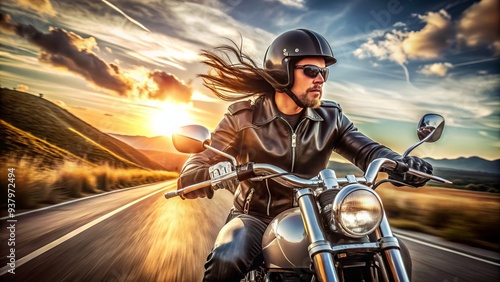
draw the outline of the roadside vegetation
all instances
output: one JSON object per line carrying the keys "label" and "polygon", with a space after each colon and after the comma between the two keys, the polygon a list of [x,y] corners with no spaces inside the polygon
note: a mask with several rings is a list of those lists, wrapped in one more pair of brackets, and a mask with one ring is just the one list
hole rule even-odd
{"label": "roadside vegetation", "polygon": [[500,251],[500,230],[498,226],[500,219],[500,195],[496,194],[426,186],[418,189],[402,187],[383,186],[376,189],[382,199],[386,213],[392,226],[403,229],[430,234],[452,241],[495,251]]}
{"label": "roadside vegetation", "polygon": [[179,175],[173,172],[128,168],[114,168],[107,165],[90,165],[86,163],[67,161],[48,166],[44,165],[42,160],[23,157],[18,159],[14,158],[9,158],[0,164],[0,171],[2,171],[5,177],[0,177],[1,186],[3,195],[7,195],[8,180],[6,176],[9,168],[15,168],[14,174],[15,176],[15,201],[16,209],[27,209],[40,207],[90,195],[145,184],[158,182],[175,178]]}

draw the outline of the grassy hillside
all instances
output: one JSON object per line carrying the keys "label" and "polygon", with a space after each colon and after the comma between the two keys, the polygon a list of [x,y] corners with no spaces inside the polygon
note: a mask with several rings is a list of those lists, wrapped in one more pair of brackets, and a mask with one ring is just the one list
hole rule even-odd
{"label": "grassy hillside", "polygon": [[[0,119],[11,126],[1,125],[11,129],[2,131],[3,139],[8,140],[19,140],[10,142],[8,151],[3,149],[1,157],[5,157],[4,153],[19,155],[24,152],[25,154],[44,154],[46,159],[51,156],[44,153],[54,150],[58,152],[65,151],[69,154],[94,164],[107,164],[113,167],[133,168],[131,167],[159,170],[166,169],[156,162],[150,159],[140,152],[127,144],[101,132],[92,126],[79,119],[64,109],[45,99],[30,94],[1,88],[0,93]],[[41,140],[50,145],[40,152],[40,147],[36,149],[26,145],[35,142],[40,144]],[[20,135],[26,136],[24,141],[20,141]],[[38,150],[38,153],[32,153],[31,149]],[[8,134],[16,134],[12,137],[8,137]],[[31,141],[26,140],[32,137]]]}
{"label": "grassy hillside", "polygon": [[2,146],[0,146],[0,156],[4,156],[8,158],[18,159],[24,157],[31,159],[36,159],[41,161],[41,165],[46,166],[53,166],[68,161],[80,163],[87,165],[92,165],[91,163],[69,152],[51,144],[46,141],[21,130],[0,119],[0,135],[2,139]]}

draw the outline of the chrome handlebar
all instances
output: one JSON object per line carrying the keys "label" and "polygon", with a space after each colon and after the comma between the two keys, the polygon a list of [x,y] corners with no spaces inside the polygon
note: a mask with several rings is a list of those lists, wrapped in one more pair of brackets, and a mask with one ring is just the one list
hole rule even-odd
{"label": "chrome handlebar", "polygon": [[[293,188],[315,188],[322,187],[324,183],[323,180],[318,177],[314,177],[310,179],[304,179],[294,175],[274,165],[268,164],[257,164],[253,164],[253,171],[256,176],[248,179],[254,181],[261,181],[267,178],[266,176],[272,176],[273,180],[285,186]],[[353,181],[370,186],[374,184],[378,174],[382,168],[390,170],[394,170],[398,165],[396,161],[385,158],[380,158],[371,162],[363,177],[347,178],[336,178],[338,185],[343,185],[354,182]],[[223,181],[229,180],[238,177],[237,171],[232,172],[221,176],[217,178],[194,184],[178,190],[167,192],[164,197],[168,199],[188,193],[214,184]],[[448,184],[453,183],[445,179],[418,171],[408,167],[407,173],[424,178],[430,179]]]}

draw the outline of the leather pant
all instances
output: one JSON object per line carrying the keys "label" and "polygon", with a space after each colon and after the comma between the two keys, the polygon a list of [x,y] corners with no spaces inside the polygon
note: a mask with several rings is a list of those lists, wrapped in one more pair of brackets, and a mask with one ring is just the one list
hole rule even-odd
{"label": "leather pant", "polygon": [[[263,235],[269,223],[258,218],[233,209],[228,216],[226,223],[220,231],[215,242],[214,247],[208,256],[205,265],[205,271],[203,281],[239,281],[244,278],[247,272],[258,267],[263,261],[261,244]],[[405,244],[398,238],[401,249],[401,253],[408,275],[411,279],[412,264],[409,251]]]}
{"label": "leather pant", "polygon": [[233,209],[229,215],[226,223],[220,231],[217,237],[213,248],[207,259],[203,281],[238,281],[243,278],[251,269],[255,268],[263,262],[263,258],[261,254],[262,249],[261,245],[263,235],[268,224],[253,216],[245,214]]}

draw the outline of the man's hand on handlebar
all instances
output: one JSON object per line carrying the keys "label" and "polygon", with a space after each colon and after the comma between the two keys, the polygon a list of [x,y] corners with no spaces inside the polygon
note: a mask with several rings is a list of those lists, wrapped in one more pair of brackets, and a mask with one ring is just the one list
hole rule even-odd
{"label": "man's hand on handlebar", "polygon": [[[409,168],[423,172],[432,175],[433,169],[432,165],[425,161],[417,157],[411,156],[407,156],[394,161],[405,163]],[[408,173],[404,173],[390,172],[389,175],[389,179],[400,181],[415,187],[419,187],[424,186],[429,179],[416,176]],[[393,184],[397,186],[402,186],[397,184]]]}
{"label": "man's hand on handlebar", "polygon": [[235,170],[232,164],[228,161],[224,161],[216,164],[210,167],[209,170],[210,178],[215,182],[212,186],[213,190],[224,189],[229,190],[233,195],[239,183],[236,178],[231,179],[222,181],[217,181],[219,178],[232,172]]}

